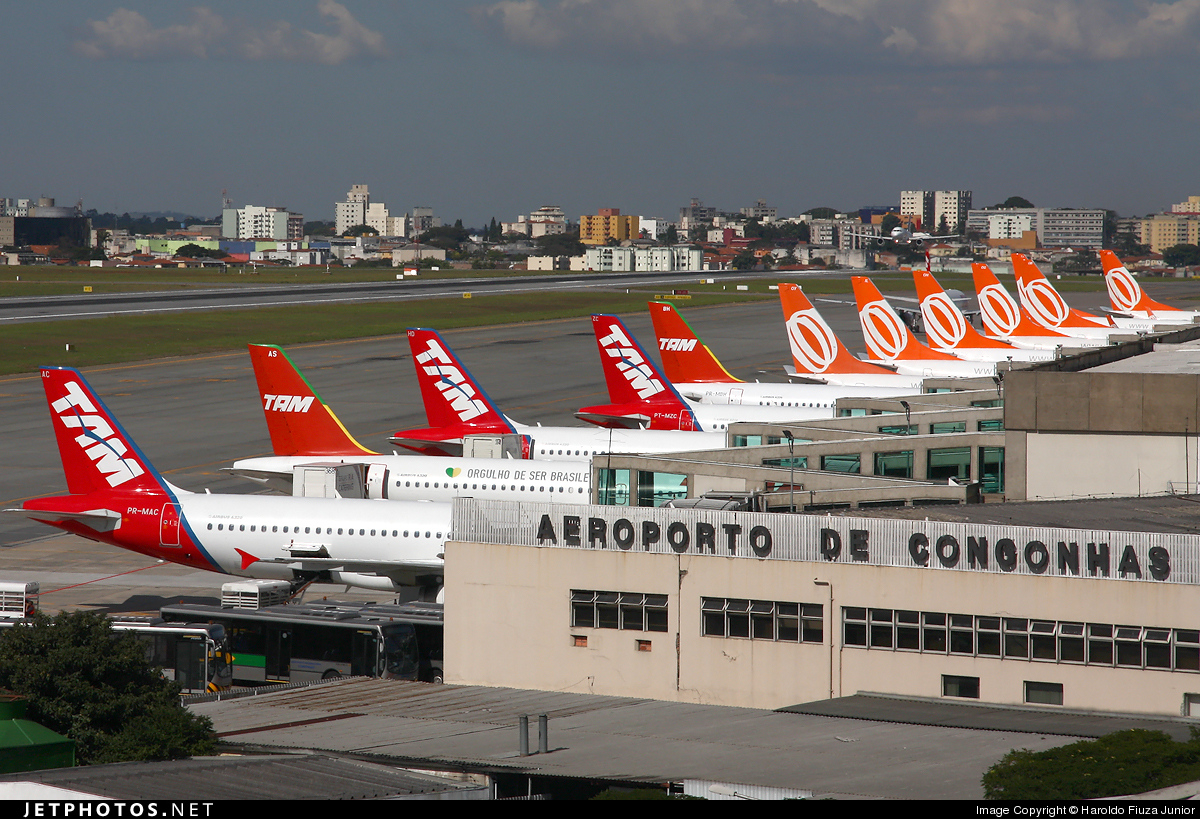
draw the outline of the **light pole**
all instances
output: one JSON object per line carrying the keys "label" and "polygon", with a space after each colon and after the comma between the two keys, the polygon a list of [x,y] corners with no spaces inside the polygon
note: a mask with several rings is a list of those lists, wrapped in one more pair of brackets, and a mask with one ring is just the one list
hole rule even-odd
{"label": "light pole", "polygon": [[911,434],[911,409],[910,405],[907,401],[901,400],[900,403],[905,410],[906,418],[906,428],[905,435]]}
{"label": "light pole", "polygon": [[794,513],[794,471],[795,467],[794,454],[794,436],[788,429],[781,430],[788,441],[789,451],[789,463],[790,469],[789,492],[789,512]]}

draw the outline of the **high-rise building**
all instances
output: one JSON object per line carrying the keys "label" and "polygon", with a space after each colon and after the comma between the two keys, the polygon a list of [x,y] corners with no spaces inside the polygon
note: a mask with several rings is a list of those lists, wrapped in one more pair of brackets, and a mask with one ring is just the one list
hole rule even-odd
{"label": "high-rise building", "polygon": [[239,209],[227,208],[222,211],[222,236],[231,239],[259,239],[280,241],[304,239],[304,220],[302,214],[294,214],[281,207],[248,206]]}
{"label": "high-rise building", "polygon": [[920,220],[920,230],[931,233],[940,233],[943,229],[948,233],[959,233],[961,226],[965,224],[972,201],[972,191],[900,191],[900,217],[910,216]]}
{"label": "high-rise building", "polygon": [[589,245],[604,245],[612,238],[621,241],[638,238],[640,234],[639,216],[621,216],[618,208],[601,208],[597,215],[585,215],[580,217],[580,242]]}

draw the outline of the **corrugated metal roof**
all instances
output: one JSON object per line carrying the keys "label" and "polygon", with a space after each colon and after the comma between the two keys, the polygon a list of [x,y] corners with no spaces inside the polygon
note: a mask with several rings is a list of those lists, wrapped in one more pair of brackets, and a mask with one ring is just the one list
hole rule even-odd
{"label": "corrugated metal roof", "polygon": [[[889,798],[981,798],[980,776],[1005,753],[1015,748],[1046,749],[1072,740],[1041,733],[875,721],[855,718],[570,693],[358,679],[347,679],[309,688],[190,706],[194,711],[211,717],[218,732],[232,732],[227,741],[262,747],[298,747],[338,753],[398,758],[417,765],[634,782],[677,782],[694,779],[768,787],[809,789],[817,795]],[[530,714],[530,748],[538,748],[536,714],[549,714],[549,754],[518,755],[518,716]]]}
{"label": "corrugated metal roof", "polygon": [[117,799],[143,800],[350,799],[376,799],[458,792],[459,798],[471,794],[487,799],[487,787],[468,785],[372,763],[317,754],[296,754],[249,757],[210,757],[155,763],[125,763],[43,771],[0,777],[0,782],[33,781]]}

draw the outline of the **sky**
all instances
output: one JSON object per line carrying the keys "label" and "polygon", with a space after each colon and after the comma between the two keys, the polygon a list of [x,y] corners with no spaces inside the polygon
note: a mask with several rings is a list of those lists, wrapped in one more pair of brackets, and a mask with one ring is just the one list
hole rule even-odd
{"label": "sky", "polygon": [[1045,207],[1104,207],[1128,216],[1157,212],[1200,192],[1200,0],[436,0],[208,0],[64,0],[29,4],[7,0],[0,40],[11,73],[0,94],[6,116],[0,197],[51,197],[104,212],[176,211],[216,217],[224,189],[234,206],[281,205],[312,220],[330,220],[352,184],[363,184],[395,214],[428,205],[446,222],[510,221],[543,205],[560,205],[572,220],[603,207],[674,221],[692,198],[730,212],[764,199],[786,217],[820,205],[843,210],[898,203],[901,189],[973,190],[976,208],[1018,195]]}

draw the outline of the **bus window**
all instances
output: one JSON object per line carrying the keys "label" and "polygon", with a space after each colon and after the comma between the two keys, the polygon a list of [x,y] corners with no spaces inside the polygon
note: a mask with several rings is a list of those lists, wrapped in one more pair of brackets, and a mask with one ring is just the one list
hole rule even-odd
{"label": "bus window", "polygon": [[384,627],[384,678],[414,680],[418,675],[418,660],[417,645],[414,626],[409,623],[402,623]]}

